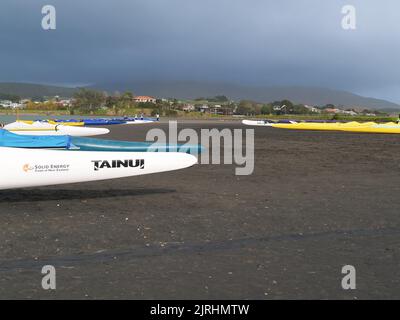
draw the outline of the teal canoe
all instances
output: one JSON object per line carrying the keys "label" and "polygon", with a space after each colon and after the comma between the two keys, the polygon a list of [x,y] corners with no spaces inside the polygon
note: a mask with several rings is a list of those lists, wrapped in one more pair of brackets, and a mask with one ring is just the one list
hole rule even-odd
{"label": "teal canoe", "polygon": [[106,140],[90,138],[75,137],[71,137],[71,145],[70,149],[73,150],[75,147],[77,150],[88,151],[105,151],[128,152],[183,152],[193,154],[198,154],[203,151],[204,147],[200,145],[189,145],[175,144],[177,145],[143,142],[132,142],[126,141]]}
{"label": "teal canoe", "polygon": [[29,149],[52,149],[78,151],[98,151],[121,152],[183,152],[195,155],[200,153],[205,149],[200,145],[165,144],[146,142],[138,142],[111,140],[105,140],[92,138],[88,138],[65,136],[23,136],[12,133],[6,130],[0,129],[0,147],[22,148]]}

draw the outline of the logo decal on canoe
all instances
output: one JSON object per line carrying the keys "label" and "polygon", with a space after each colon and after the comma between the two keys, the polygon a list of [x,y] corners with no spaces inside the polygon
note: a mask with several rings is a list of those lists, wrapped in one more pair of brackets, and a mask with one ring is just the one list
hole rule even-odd
{"label": "logo decal on canoe", "polygon": [[23,167],[23,171],[26,172],[27,172],[33,169],[34,168],[31,168],[29,164],[25,164]]}
{"label": "logo decal on canoe", "polygon": [[40,173],[49,172],[65,172],[69,171],[71,165],[67,164],[36,164],[34,165],[27,164],[23,165],[22,170],[27,173],[30,172]]}
{"label": "logo decal on canoe", "polygon": [[101,169],[122,168],[137,168],[144,169],[144,159],[139,159],[135,160],[110,160],[112,161],[104,160],[95,160],[91,162],[94,163],[94,169],[95,171],[99,171]]}

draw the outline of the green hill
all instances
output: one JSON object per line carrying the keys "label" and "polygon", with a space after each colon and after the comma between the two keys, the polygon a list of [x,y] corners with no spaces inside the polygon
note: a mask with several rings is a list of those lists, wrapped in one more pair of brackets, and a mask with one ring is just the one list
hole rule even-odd
{"label": "green hill", "polygon": [[45,97],[49,97],[58,96],[67,98],[72,96],[76,92],[77,88],[60,87],[56,86],[45,85],[24,83],[0,83],[0,94],[11,95],[16,95],[22,98]]}

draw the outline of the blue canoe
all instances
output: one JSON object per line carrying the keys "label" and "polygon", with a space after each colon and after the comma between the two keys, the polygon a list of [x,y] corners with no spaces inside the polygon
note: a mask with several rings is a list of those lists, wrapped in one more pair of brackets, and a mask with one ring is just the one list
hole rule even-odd
{"label": "blue canoe", "polygon": [[93,125],[93,126],[98,125],[113,125],[124,124],[127,122],[123,120],[113,119],[83,119],[80,121],[85,123],[84,124],[88,126]]}
{"label": "blue canoe", "polygon": [[70,119],[66,120],[60,119],[56,119],[55,122],[60,123],[70,123],[83,122],[85,126],[110,125],[125,124],[127,120],[117,119],[110,119],[100,118],[98,119],[94,118],[92,119]]}
{"label": "blue canoe", "polygon": [[297,123],[331,123],[342,122],[344,121],[332,120],[309,120],[305,119],[301,120],[291,119],[284,119],[272,120],[266,119],[268,120],[261,120],[267,123],[285,124],[289,124],[294,122]]}
{"label": "blue canoe", "polygon": [[107,140],[88,138],[65,136],[25,136],[15,134],[3,129],[0,129],[0,147],[26,148],[35,149],[56,149],[76,151],[97,151],[120,152],[183,152],[196,155],[203,151],[203,147],[200,145],[176,145],[160,144],[145,142],[135,142],[125,141]]}
{"label": "blue canoe", "polygon": [[125,117],[121,118],[114,118],[110,120],[123,121],[128,122],[132,122],[140,120],[142,120],[154,122],[159,121],[159,118],[155,118],[139,117]]}
{"label": "blue canoe", "polygon": [[48,148],[67,149],[71,148],[71,136],[43,136],[19,135],[0,128],[0,147],[28,148]]}

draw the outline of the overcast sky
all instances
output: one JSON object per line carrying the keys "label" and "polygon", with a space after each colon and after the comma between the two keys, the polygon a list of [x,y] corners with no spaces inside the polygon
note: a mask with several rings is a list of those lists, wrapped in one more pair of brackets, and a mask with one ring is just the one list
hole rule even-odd
{"label": "overcast sky", "polygon": [[[253,85],[290,85],[326,87],[346,90],[361,94],[400,102],[400,1],[396,0],[275,0],[45,0],[1,0],[0,5],[0,81],[34,82],[60,84],[82,84],[139,80],[152,81],[187,80],[225,82]],[[44,31],[41,26],[42,15],[41,10],[45,4],[54,5],[57,11],[57,30]],[[356,7],[357,30],[344,30],[341,25],[342,7],[350,3]]]}

